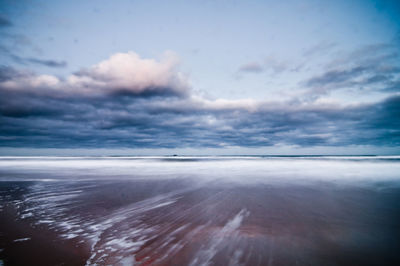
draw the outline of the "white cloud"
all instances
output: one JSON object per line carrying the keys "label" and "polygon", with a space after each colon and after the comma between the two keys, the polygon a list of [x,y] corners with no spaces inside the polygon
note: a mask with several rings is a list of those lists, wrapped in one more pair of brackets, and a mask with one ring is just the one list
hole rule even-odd
{"label": "white cloud", "polygon": [[31,80],[31,84],[35,87],[45,86],[48,87],[53,87],[58,85],[59,84],[59,80],[57,77],[50,75],[40,75]]}
{"label": "white cloud", "polygon": [[21,73],[19,76],[13,79],[9,79],[2,82],[0,82],[0,87],[15,90],[27,90],[41,88],[56,88],[60,84],[60,80],[56,77],[51,75],[35,75],[28,73]]}
{"label": "white cloud", "polygon": [[190,87],[188,80],[182,73],[177,70],[177,66],[179,61],[176,55],[171,52],[166,52],[161,60],[157,61],[153,59],[146,59],[142,58],[137,54],[132,51],[127,53],[117,53],[113,55],[108,59],[96,64],[91,67],[69,77],[68,84],[74,87],[86,88],[105,91],[123,91],[135,94],[149,93],[170,94],[186,94]]}

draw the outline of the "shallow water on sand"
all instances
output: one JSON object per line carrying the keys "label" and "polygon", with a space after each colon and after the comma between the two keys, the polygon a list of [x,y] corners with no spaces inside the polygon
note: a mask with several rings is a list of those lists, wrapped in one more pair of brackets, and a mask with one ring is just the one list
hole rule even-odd
{"label": "shallow water on sand", "polygon": [[400,157],[386,157],[103,157],[99,158],[55,157],[1,157],[0,162],[0,259],[6,265],[173,265],[400,265]]}

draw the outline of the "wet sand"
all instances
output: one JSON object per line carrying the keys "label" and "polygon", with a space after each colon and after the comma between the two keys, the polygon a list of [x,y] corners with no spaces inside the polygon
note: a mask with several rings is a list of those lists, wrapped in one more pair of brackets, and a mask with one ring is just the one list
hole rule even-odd
{"label": "wet sand", "polygon": [[[141,175],[136,168],[129,174],[109,176],[100,176],[107,170],[90,167],[86,173],[75,179],[77,172],[56,166],[58,173],[54,172],[55,168],[31,167],[13,167],[0,166],[0,176],[4,178],[0,183],[1,206],[0,213],[0,258],[5,265],[227,265],[400,265],[400,187],[396,179],[386,178],[364,182],[347,182],[330,179],[314,179],[286,180],[279,182],[265,182],[259,178],[251,179],[248,172],[229,167],[213,171],[209,165],[200,166],[212,175],[242,175],[243,179],[231,178],[201,178],[198,171],[186,171],[184,176],[180,170],[164,171],[164,175],[149,176]],[[260,167],[260,176],[272,175]],[[119,167],[113,166],[112,171],[124,172]],[[19,181],[10,180],[12,176]],[[66,178],[72,174],[75,178]],[[249,167],[254,167],[250,161]],[[133,161],[129,165],[138,163]]]}

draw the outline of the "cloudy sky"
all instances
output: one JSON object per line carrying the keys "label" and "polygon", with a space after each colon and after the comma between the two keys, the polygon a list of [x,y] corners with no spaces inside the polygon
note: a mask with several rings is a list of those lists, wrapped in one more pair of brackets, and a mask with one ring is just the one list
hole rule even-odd
{"label": "cloudy sky", "polygon": [[97,154],[388,154],[400,154],[400,5],[398,1],[343,0],[321,1],[121,1],[0,1],[0,154],[92,153]]}

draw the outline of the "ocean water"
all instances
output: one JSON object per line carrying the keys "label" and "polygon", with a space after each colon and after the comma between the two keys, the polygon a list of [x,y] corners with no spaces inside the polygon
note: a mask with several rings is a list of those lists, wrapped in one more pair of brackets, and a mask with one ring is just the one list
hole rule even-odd
{"label": "ocean water", "polygon": [[57,264],[72,265],[400,265],[400,165],[400,156],[339,156],[285,157],[238,156],[234,157],[0,157],[0,262],[6,265],[53,265]]}

